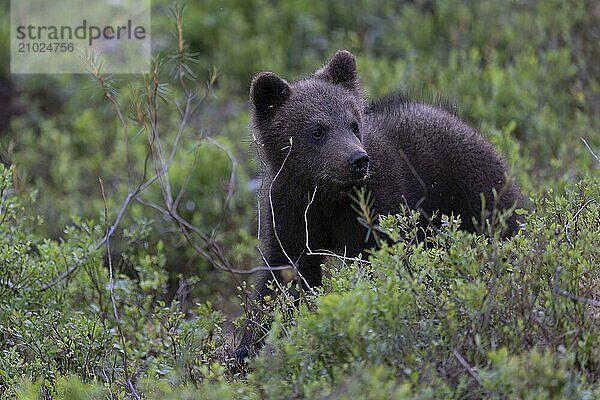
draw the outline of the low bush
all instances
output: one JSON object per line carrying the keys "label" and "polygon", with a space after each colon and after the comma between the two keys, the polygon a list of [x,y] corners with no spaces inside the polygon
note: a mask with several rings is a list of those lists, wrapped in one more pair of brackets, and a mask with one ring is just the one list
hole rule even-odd
{"label": "low bush", "polygon": [[[600,398],[600,215],[598,85],[597,6],[591,1],[492,2],[360,1],[351,7],[337,2],[191,2],[184,17],[186,44],[180,49],[162,29],[177,23],[178,7],[169,18],[164,1],[154,1],[153,35],[159,43],[151,72],[138,79],[91,74],[93,85],[85,77],[9,76],[7,65],[0,64],[0,87],[5,93],[0,124],[0,397],[27,399],[229,399],[292,398],[359,399],[592,399]],[[253,73],[270,69],[290,79],[312,70],[341,47],[357,53],[362,86],[375,98],[398,89],[423,100],[455,103],[462,118],[470,122],[505,155],[515,177],[532,203],[519,234],[503,242],[494,233],[494,224],[485,228],[487,236],[461,232],[458,218],[446,215],[441,226],[422,235],[411,212],[381,218],[381,226],[392,240],[376,250],[366,250],[362,262],[327,261],[325,284],[316,297],[304,297],[298,309],[282,300],[262,353],[240,369],[229,360],[247,291],[246,275],[229,273],[260,265],[256,252],[255,195],[259,162],[249,154],[247,91]],[[8,61],[9,7],[0,4],[0,51]],[[141,196],[132,195],[136,184],[156,174]],[[181,111],[192,94],[196,112],[184,118]],[[163,157],[178,148],[167,168]]]}

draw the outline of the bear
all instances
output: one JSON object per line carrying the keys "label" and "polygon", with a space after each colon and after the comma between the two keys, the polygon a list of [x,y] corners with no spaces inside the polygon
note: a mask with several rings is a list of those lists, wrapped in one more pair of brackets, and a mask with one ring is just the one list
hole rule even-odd
{"label": "bear", "polygon": [[[291,84],[273,72],[262,72],[255,76],[251,84],[250,96],[253,135],[263,167],[263,184],[259,194],[259,248],[266,266],[273,268],[263,272],[254,285],[258,309],[264,306],[263,298],[275,296],[274,285],[280,288],[289,278],[280,268],[292,265],[297,273],[299,290],[309,290],[321,284],[324,255],[328,251],[352,257],[375,245],[373,235],[366,241],[366,227],[358,221],[358,215],[352,206],[353,188],[364,187],[372,194],[374,212],[379,215],[399,213],[403,205],[422,212],[425,217],[436,215],[461,215],[462,229],[475,233],[485,210],[507,210],[524,205],[518,185],[507,179],[507,164],[489,143],[476,131],[451,113],[432,105],[411,101],[397,94],[366,104],[359,83],[355,57],[350,52],[342,50],[336,53],[325,66],[309,77]],[[256,352],[269,325],[262,310],[253,310],[250,314],[242,339],[233,356],[239,363]],[[519,228],[514,214],[508,218],[503,236],[508,237]]]}

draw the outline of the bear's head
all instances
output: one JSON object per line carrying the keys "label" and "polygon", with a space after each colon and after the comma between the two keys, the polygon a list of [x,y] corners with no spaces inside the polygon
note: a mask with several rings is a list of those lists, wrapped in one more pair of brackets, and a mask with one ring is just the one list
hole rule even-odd
{"label": "bear's head", "polygon": [[269,72],[259,73],[252,81],[250,97],[253,108],[254,137],[260,149],[260,157],[273,174],[280,170],[305,185],[318,186],[339,191],[344,191],[363,180],[367,176],[369,159],[362,144],[362,124],[364,104],[359,88],[355,57],[347,51],[338,51],[326,65],[309,78],[290,84],[276,74]]}

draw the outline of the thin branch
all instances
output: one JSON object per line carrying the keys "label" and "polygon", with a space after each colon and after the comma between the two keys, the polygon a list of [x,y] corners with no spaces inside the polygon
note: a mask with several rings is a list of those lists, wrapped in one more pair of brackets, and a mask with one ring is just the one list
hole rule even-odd
{"label": "thin branch", "polygon": [[558,294],[574,301],[582,302],[594,307],[600,307],[600,301],[580,296],[574,295],[560,288],[560,277],[562,273],[562,268],[559,266],[557,266],[554,278],[553,291]]}
{"label": "thin branch", "polygon": [[258,211],[257,220],[257,246],[256,246],[262,261],[264,262],[272,278],[280,292],[287,300],[289,295],[284,289],[279,281],[273,272],[274,270],[265,256],[260,246],[261,236],[261,212],[260,199],[257,199],[257,213]]}
{"label": "thin branch", "polygon": [[166,169],[169,169],[172,163],[174,158],[181,138],[187,124],[188,119],[191,115],[190,110],[191,103],[195,97],[195,92],[189,92],[186,97],[186,101],[185,108],[182,114],[181,119],[182,123],[180,123],[169,157],[165,165]]}
{"label": "thin branch", "polygon": [[276,219],[272,197],[272,190],[275,182],[281,173],[291,153],[292,149],[293,142],[290,136],[290,142],[289,149],[283,161],[281,166],[271,182],[269,188],[268,196],[271,214],[272,224],[273,231],[277,241],[283,253],[291,265],[293,265],[296,272],[306,287],[311,293],[311,294],[316,295],[313,288],[310,286],[299,270],[297,266],[291,259],[284,247],[277,231],[276,223]]}
{"label": "thin branch", "polygon": [[[167,164],[162,157],[162,147],[156,129],[156,124],[157,112],[153,112],[149,109],[149,115],[155,118],[149,118],[153,134],[149,143],[150,149],[145,159],[143,179],[145,179],[147,171],[147,165],[152,149],[158,149],[162,168],[156,168],[156,174],[142,183],[134,190],[129,190],[127,195],[121,206],[118,214],[110,228],[101,240],[94,245],[92,249],[77,262],[66,271],[50,282],[44,285],[41,289],[43,291],[48,290],[74,273],[80,265],[94,253],[107,243],[118,227],[132,201],[157,180],[161,181],[163,189],[163,193],[166,193],[165,201],[170,205],[172,203],[170,195],[170,184],[168,181],[168,172],[179,143],[179,140],[191,114],[190,109],[190,104],[194,97],[188,93],[185,109],[182,116],[182,121],[178,130],[178,134]],[[119,105],[114,97],[106,86],[105,80],[100,74],[98,69],[94,69],[93,74],[102,86],[106,97],[114,106],[118,117],[125,132],[127,132],[127,125],[120,109]],[[154,93],[154,102],[151,98],[148,102],[157,108],[156,95],[156,87]]]}
{"label": "thin branch", "polygon": [[177,210],[178,209],[188,184],[190,181],[192,176],[196,169],[198,162],[199,153],[200,145],[194,147],[194,157],[193,161],[186,174],[184,178],[179,191],[173,203],[173,208]]}
{"label": "thin branch", "polygon": [[228,183],[227,193],[219,220],[216,226],[212,230],[211,236],[214,240],[226,216],[229,205],[232,199],[235,190],[237,171],[237,161],[229,149],[226,148],[221,144],[212,138],[207,136],[206,138],[207,140],[225,153],[229,159],[231,164],[231,172]]}
{"label": "thin branch", "polygon": [[564,229],[565,233],[565,236],[568,242],[573,249],[575,248],[575,244],[573,243],[569,234],[570,224],[571,222],[576,220],[582,211],[589,205],[596,202],[595,201],[594,199],[589,199],[588,201],[583,204],[573,216],[565,225]]}
{"label": "thin branch", "polygon": [[124,215],[131,201],[134,197],[134,193],[129,192],[112,226],[106,232],[104,236],[87,254],[80,258],[78,262],[73,265],[66,271],[50,282],[44,285],[41,289],[42,292],[49,289],[68,277],[88,258],[105,244],[115,231]]}
{"label": "thin branch", "polygon": [[428,188],[427,186],[415,168],[410,160],[406,155],[402,149],[398,148],[398,153],[403,159],[408,167],[411,173],[417,180],[420,186],[422,187],[423,191],[422,197],[416,203],[414,209],[420,209],[421,204],[426,200],[428,193]]}
{"label": "thin branch", "polygon": [[138,194],[142,192],[154,182],[158,178],[157,174],[142,184],[134,191],[128,193],[121,207],[115,220],[102,239],[86,254],[80,258],[78,262],[73,265],[66,271],[50,282],[41,287],[41,292],[49,289],[68,277],[84,262],[94,253],[104,245],[115,232],[124,216],[131,202]]}
{"label": "thin branch", "polygon": [[313,253],[309,245],[309,236],[308,217],[308,213],[309,209],[313,202],[318,188],[318,186],[315,186],[313,193],[305,210],[304,215],[305,226],[306,242],[305,244],[307,249],[309,253]]}
{"label": "thin branch", "polygon": [[[214,264],[215,267],[224,271],[242,275],[247,274],[252,274],[258,272],[272,270],[285,270],[294,268],[290,265],[272,266],[256,266],[249,269],[245,269],[225,268],[218,264]],[[143,199],[141,197],[137,197],[136,200],[139,203],[147,207],[151,208],[155,210],[164,216],[168,218],[172,218],[168,211],[156,204]],[[194,244],[193,246],[197,253],[206,258],[210,257],[207,253],[198,247]]]}
{"label": "thin branch", "polygon": [[[270,274],[277,287],[282,295],[283,295],[287,301],[289,297],[289,293],[286,291],[284,289],[271,268],[271,266],[264,253],[261,247],[261,222],[262,218],[261,213],[260,194],[257,198],[257,245],[256,247],[262,260],[269,269]],[[261,147],[253,132],[253,142],[255,143],[258,155],[258,159],[261,161],[262,171],[266,171],[266,165],[265,167],[264,157],[261,157],[260,151]],[[258,193],[261,194],[264,192],[265,179],[261,179],[261,185]]]}
{"label": "thin branch", "polygon": [[100,177],[99,180],[104,207],[104,217],[106,229],[106,249],[108,261],[109,273],[109,289],[113,312],[113,314],[121,342],[123,353],[123,366],[124,374],[128,388],[134,398],[140,400],[140,398],[129,376],[128,358],[126,340],[122,329],[115,298],[114,291],[114,272],[111,253],[110,240],[108,221],[108,211],[103,181]]}
{"label": "thin branch", "polygon": [[465,369],[474,379],[481,387],[485,386],[481,378],[475,369],[471,367],[468,363],[460,354],[456,349],[453,349],[453,354],[459,362]]}
{"label": "thin branch", "polygon": [[597,161],[600,163],[600,157],[593,151],[591,147],[586,140],[582,137],[580,137],[580,138],[588,150],[596,160]]}
{"label": "thin branch", "polygon": [[321,249],[314,252],[313,252],[306,253],[306,255],[311,256],[323,256],[332,257],[337,259],[341,261],[349,261],[356,262],[364,264],[371,265],[371,262],[357,257],[348,257],[344,255],[340,255],[334,252],[327,250]]}
{"label": "thin branch", "polygon": [[294,264],[284,247],[278,234],[276,226],[276,219],[272,197],[272,192],[274,184],[277,179],[282,171],[291,153],[292,149],[292,140],[290,137],[290,144],[288,148],[288,151],[279,169],[270,183],[268,194],[269,205],[270,205],[272,227],[277,241],[283,253],[290,263],[290,264]]}

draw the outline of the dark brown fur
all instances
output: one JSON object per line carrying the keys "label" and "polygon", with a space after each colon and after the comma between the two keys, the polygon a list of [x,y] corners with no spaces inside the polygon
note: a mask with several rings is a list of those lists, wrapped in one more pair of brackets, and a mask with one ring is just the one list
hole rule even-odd
{"label": "dark brown fur", "polygon": [[[314,199],[307,212],[309,246],[312,250],[323,249],[353,257],[374,244],[365,242],[366,232],[351,207],[350,193],[353,187],[366,186],[374,196],[374,210],[383,215],[399,212],[401,203],[413,208],[419,207],[427,214],[461,215],[463,230],[474,231],[482,214],[481,193],[485,196],[487,208],[507,209],[522,202],[519,190],[514,184],[506,182],[507,165],[493,148],[474,130],[451,114],[430,105],[412,102],[393,96],[366,107],[360,92],[354,55],[341,50],[313,77],[290,84],[273,73],[259,73],[252,82],[251,93],[254,133],[264,167],[263,188],[260,193],[261,223],[261,246],[267,263],[272,266],[295,264],[310,287],[321,284],[321,256],[307,255],[305,212],[314,192]],[[260,340],[253,323],[248,325],[236,354],[238,360],[243,359]],[[273,294],[266,284],[273,275],[267,271],[256,283],[258,298]],[[353,167],[350,163],[365,155],[369,157],[368,170]],[[505,235],[511,235],[517,228],[517,222],[511,216]],[[495,201],[492,190],[502,194]],[[282,280],[281,274],[275,271],[277,279]]]}

